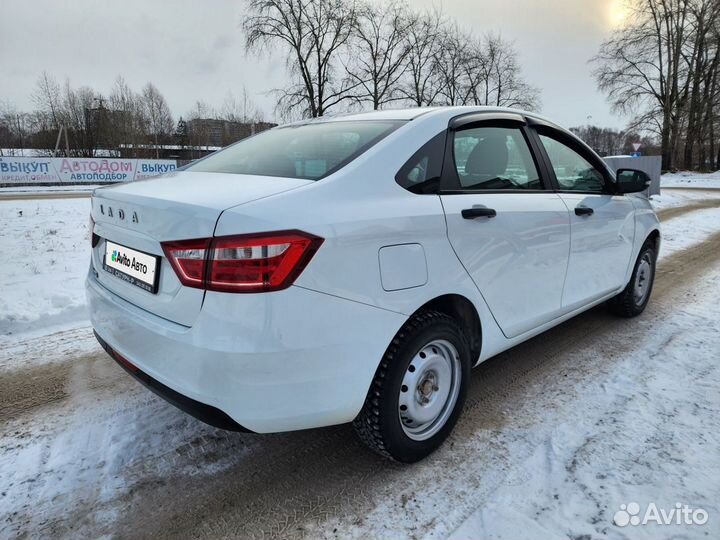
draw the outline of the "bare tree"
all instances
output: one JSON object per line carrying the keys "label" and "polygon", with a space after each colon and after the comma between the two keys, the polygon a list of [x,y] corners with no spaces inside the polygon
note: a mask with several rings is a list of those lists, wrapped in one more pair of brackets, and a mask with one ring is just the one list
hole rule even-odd
{"label": "bare tree", "polygon": [[159,159],[159,145],[161,141],[170,137],[174,130],[174,124],[170,110],[164,97],[152,83],[147,83],[142,91],[141,99],[143,115],[146,128],[146,132],[153,142],[155,149],[155,157]]}
{"label": "bare tree", "polygon": [[540,108],[539,90],[525,82],[522,76],[521,68],[516,51],[513,44],[504,40],[498,35],[488,34],[480,38],[475,38],[468,42],[466,59],[464,67],[464,78],[467,85],[464,102],[469,104],[491,106],[520,108],[528,110],[535,110]]}
{"label": "bare tree", "polygon": [[689,95],[685,113],[681,117],[686,120],[684,127],[685,140],[682,155],[683,166],[687,169],[693,168],[697,148],[699,147],[698,162],[701,168],[705,168],[707,164],[707,157],[703,140],[708,138],[715,139],[710,125],[712,120],[707,113],[713,114],[707,109],[713,100],[712,92],[713,82],[717,77],[719,55],[717,38],[720,21],[720,3],[716,0],[695,0],[689,5],[690,15],[689,19],[692,38],[687,40],[692,44],[685,56],[688,68]]}
{"label": "bare tree", "polygon": [[108,144],[119,150],[123,144],[131,156],[136,156],[138,147],[143,142],[144,136],[143,115],[141,99],[127,84],[123,77],[118,76],[108,98],[108,105],[110,113],[109,129],[107,135]]}
{"label": "bare tree", "polygon": [[404,35],[404,49],[407,66],[405,78],[398,91],[408,100],[417,106],[425,106],[433,104],[437,98],[440,87],[438,80],[439,76],[436,61],[442,41],[443,16],[439,10],[416,13],[410,13],[408,23]]}
{"label": "bare tree", "polygon": [[491,99],[486,104],[507,107],[512,107],[533,110],[540,108],[540,93],[538,89],[528,84],[522,77],[521,68],[516,50],[513,44],[504,40],[498,35],[488,35],[485,39],[487,49],[491,54],[488,63]]}
{"label": "bare tree", "polygon": [[93,157],[96,144],[96,135],[94,127],[99,123],[93,122],[93,111],[96,98],[95,92],[90,87],[81,87],[73,90],[69,80],[66,80],[63,90],[63,108],[62,113],[64,125],[72,142],[71,146],[73,154],[82,157]]}
{"label": "bare tree", "polygon": [[619,155],[625,153],[625,146],[629,134],[624,131],[590,125],[579,127],[569,129],[578,136],[591,147],[602,156],[613,155]]}
{"label": "bare tree", "polygon": [[23,151],[30,131],[30,123],[28,114],[20,111],[12,104],[8,102],[0,103],[0,133],[3,137],[0,141],[0,147],[7,149],[10,155],[15,155],[18,149],[17,155],[23,155]]}
{"label": "bare tree", "polygon": [[616,111],[634,116],[630,127],[643,128],[659,134],[661,139],[663,164],[664,169],[672,168],[680,127],[680,112],[685,105],[689,90],[688,66],[685,54],[690,33],[688,22],[691,15],[691,0],[629,0],[628,7],[631,11],[629,24],[615,32],[611,38],[603,43],[599,53],[593,60],[596,66],[595,75],[601,89],[606,93],[611,104]]}
{"label": "bare tree", "polygon": [[248,94],[247,89],[243,86],[241,91],[238,96],[232,93],[228,93],[221,107],[218,115],[221,119],[233,122],[250,123],[254,123],[262,121],[262,113],[253,101]]}
{"label": "bare tree", "polygon": [[465,76],[470,54],[469,46],[470,36],[459,29],[457,25],[446,25],[440,45],[436,51],[434,59],[435,69],[437,74],[438,94],[438,99],[444,106],[465,105],[467,97],[467,82]]}
{"label": "bare tree", "polygon": [[61,94],[60,87],[56,80],[46,72],[44,70],[37,82],[35,91],[32,95],[32,99],[40,112],[46,115],[52,128],[58,130],[61,124]]}
{"label": "bare tree", "polygon": [[386,3],[363,3],[358,10],[352,43],[352,59],[346,70],[351,81],[357,85],[356,99],[360,102],[369,102],[375,111],[389,103],[403,99],[398,84],[407,69],[405,58],[408,45],[404,37],[410,23],[406,4],[399,0],[391,0]]}
{"label": "bare tree", "polygon": [[243,25],[246,35],[246,45],[249,50],[281,45],[287,48],[289,69],[297,81],[290,88],[279,91],[280,97],[278,104],[281,111],[290,112],[299,109],[312,117],[321,116],[340,103],[351,98],[351,88],[339,67],[339,56],[349,39],[355,26],[356,9],[354,3],[346,0],[246,0],[249,14]]}

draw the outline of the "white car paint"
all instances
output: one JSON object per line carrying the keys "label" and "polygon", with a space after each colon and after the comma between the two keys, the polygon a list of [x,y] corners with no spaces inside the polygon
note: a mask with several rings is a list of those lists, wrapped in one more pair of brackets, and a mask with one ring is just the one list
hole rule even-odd
{"label": "white car paint", "polygon": [[[513,338],[563,314],[561,300],[570,251],[570,222],[568,209],[556,193],[517,193],[509,194],[491,193],[479,193],[468,195],[441,195],[447,217],[448,237],[461,262],[481,292],[504,335]],[[463,208],[485,206],[497,210],[497,217],[491,219],[467,220],[460,215]]]}
{"label": "white car paint", "polygon": [[[93,253],[87,286],[91,320],[97,333],[107,344],[141,370],[181,394],[221,410],[239,424],[258,433],[326,426],[351,421],[361,408],[377,366],[391,340],[409,317],[428,302],[446,295],[465,298],[477,311],[483,335],[469,337],[479,343],[478,363],[612,297],[625,287],[642,244],[660,225],[647,200],[636,196],[564,194],[555,192],[418,195],[401,188],[394,180],[395,174],[426,141],[446,130],[452,119],[465,114],[482,114],[484,118],[525,114],[504,109],[459,107],[368,113],[315,121],[339,122],[363,119],[400,119],[408,122],[338,171],[318,181],[179,171],[154,180],[95,190],[92,207],[96,234],[101,238]],[[162,251],[161,241],[247,234],[296,229],[325,239],[321,247],[289,289],[245,295],[183,287]],[[151,294],[102,272],[105,239],[161,257],[159,293]],[[480,204],[498,210],[497,218],[471,221],[460,217],[460,210]],[[594,216],[578,217],[572,211],[579,203],[594,207]],[[118,209],[123,209],[126,220],[117,219]],[[127,218],[137,211],[139,224]],[[113,217],[106,215],[108,206],[116,210]],[[550,126],[545,119],[527,116]]]}

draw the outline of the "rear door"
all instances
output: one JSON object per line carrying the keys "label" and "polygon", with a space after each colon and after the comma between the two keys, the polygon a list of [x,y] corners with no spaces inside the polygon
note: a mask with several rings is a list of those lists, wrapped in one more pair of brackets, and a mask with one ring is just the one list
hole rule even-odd
{"label": "rear door", "polygon": [[635,231],[634,206],[627,197],[615,194],[614,186],[608,171],[601,161],[578,141],[558,130],[548,127],[539,126],[536,131],[541,152],[549,167],[549,172],[555,188],[570,212],[571,230],[571,249],[569,265],[563,293],[563,309],[569,311],[600,298],[622,287],[630,261]]}
{"label": "rear door", "polygon": [[508,337],[514,337],[553,319],[560,314],[563,284],[568,263],[570,232],[568,209],[558,195],[547,189],[549,181],[541,176],[542,169],[534,156],[523,117],[508,115],[490,120],[481,120],[488,115],[480,115],[477,119],[461,117],[451,127],[447,142],[440,195],[446,215],[449,239],[457,255],[483,296],[504,334]]}

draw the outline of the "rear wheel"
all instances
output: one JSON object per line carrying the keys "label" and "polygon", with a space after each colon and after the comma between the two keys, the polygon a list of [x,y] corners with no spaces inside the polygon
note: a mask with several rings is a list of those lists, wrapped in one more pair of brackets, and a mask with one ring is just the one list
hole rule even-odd
{"label": "rear wheel", "polygon": [[372,383],[363,408],[353,424],[361,440],[373,450],[394,460],[409,463],[420,460],[435,450],[448,436],[458,418],[464,403],[471,362],[469,344],[458,323],[451,317],[443,313],[428,310],[413,316],[396,335],[383,358]]}
{"label": "rear wheel", "polygon": [[612,311],[618,315],[625,317],[634,317],[642,313],[646,307],[649,301],[654,282],[656,263],[656,254],[653,243],[648,242],[642,248],[635,264],[633,273],[629,282],[625,289],[618,295],[610,300],[609,304]]}

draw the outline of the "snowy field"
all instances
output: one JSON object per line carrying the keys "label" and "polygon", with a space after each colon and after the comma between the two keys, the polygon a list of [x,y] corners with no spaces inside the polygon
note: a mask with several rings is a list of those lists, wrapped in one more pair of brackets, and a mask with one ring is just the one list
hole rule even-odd
{"label": "snowy field", "polygon": [[0,271],[2,290],[0,297],[0,335],[40,329],[54,325],[79,323],[87,320],[83,282],[87,270],[90,253],[88,232],[90,205],[89,199],[52,199],[48,200],[0,201],[0,251],[3,255]]}
{"label": "snowy field", "polygon": [[[390,464],[360,448],[348,426],[269,436],[229,433],[206,426],[174,409],[130,379],[96,344],[88,327],[83,287],[89,256],[88,222],[89,199],[0,200],[0,487],[0,537],[95,537],[420,538],[720,538],[720,336],[720,190],[720,176],[678,174],[663,177],[662,187],[700,188],[667,191],[652,200],[663,222],[663,240],[656,288],[647,313],[632,321],[613,319],[600,307],[481,365],[474,373],[466,409],[449,443],[425,462],[405,468]],[[615,513],[631,502],[670,510],[679,502],[709,513],[705,525],[655,525],[618,527]]]}

